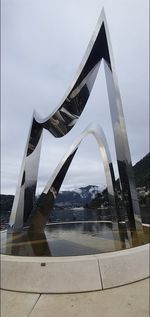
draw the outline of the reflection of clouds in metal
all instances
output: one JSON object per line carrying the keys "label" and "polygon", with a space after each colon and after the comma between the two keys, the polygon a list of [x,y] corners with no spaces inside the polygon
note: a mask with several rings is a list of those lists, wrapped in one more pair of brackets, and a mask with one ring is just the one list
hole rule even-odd
{"label": "reflection of clouds in metal", "polygon": [[16,228],[21,228],[22,226],[27,220],[32,211],[35,200],[35,191],[36,187],[39,161],[41,145],[42,130],[46,129],[52,133],[55,137],[61,137],[67,134],[74,126],[84,109],[94,84],[99,68],[102,59],[103,59],[109,98],[110,108],[116,151],[119,174],[122,190],[122,194],[125,206],[124,213],[124,219],[127,213],[130,229],[138,229],[142,230],[140,212],[133,174],[125,124],[119,88],[114,65],[114,60],[111,45],[110,38],[104,11],[102,11],[93,35],[89,44],[74,81],[60,104],[49,116],[44,119],[42,119],[34,112],[26,147],[17,189],[10,219],[10,226]]}
{"label": "reflection of clouds in metal", "polygon": [[112,220],[117,223],[117,209],[115,201],[114,176],[114,172],[107,142],[104,134],[102,130],[99,125],[95,125],[91,124],[86,128],[72,145],[68,151],[64,156],[56,168],[47,184],[42,193],[38,201],[32,216],[31,225],[31,229],[35,231],[40,230],[44,228],[49,217],[50,211],[52,210],[55,199],[72,161],[82,141],[88,134],[92,134],[95,138],[97,142],[103,164],[105,172],[108,192],[108,196],[110,205],[110,209],[112,214]]}

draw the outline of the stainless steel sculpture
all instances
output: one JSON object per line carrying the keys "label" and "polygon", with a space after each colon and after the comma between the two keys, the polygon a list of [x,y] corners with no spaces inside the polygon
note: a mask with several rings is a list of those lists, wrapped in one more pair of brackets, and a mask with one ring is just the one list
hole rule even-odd
{"label": "stainless steel sculpture", "polygon": [[40,119],[34,111],[24,156],[18,185],[10,218],[10,227],[14,229],[21,229],[24,224],[29,218],[34,208],[35,199],[35,195],[42,136],[43,129],[46,129],[56,137],[61,137],[65,135],[72,129],[79,118],[84,108],[89,97],[97,75],[102,58],[104,63],[107,86],[109,98],[110,110],[114,136],[117,159],[119,175],[121,186],[124,207],[123,208],[124,217],[130,230],[140,230],[142,233],[142,227],[139,204],[133,175],[132,166],[126,130],[119,87],[115,70],[113,54],[106,20],[104,11],[103,9],[97,24],[97,25],[75,79],[71,87],[58,107],[46,119]]}

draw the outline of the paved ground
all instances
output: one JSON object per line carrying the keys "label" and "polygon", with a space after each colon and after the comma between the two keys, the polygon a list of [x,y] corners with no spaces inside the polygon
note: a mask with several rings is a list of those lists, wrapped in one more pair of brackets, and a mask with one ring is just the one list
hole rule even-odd
{"label": "paved ground", "polygon": [[121,287],[111,289],[102,291],[85,293],[71,294],[57,294],[55,295],[47,294],[48,295],[3,291],[2,290],[1,300],[2,306],[1,313],[1,317],[149,317],[149,279],[148,279]]}

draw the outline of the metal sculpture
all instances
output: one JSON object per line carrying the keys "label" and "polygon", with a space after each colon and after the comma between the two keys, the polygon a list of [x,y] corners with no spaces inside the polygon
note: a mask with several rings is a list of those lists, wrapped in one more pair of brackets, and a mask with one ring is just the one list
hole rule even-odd
{"label": "metal sculpture", "polygon": [[20,176],[9,223],[11,228],[16,229],[21,229],[32,213],[35,201],[35,195],[42,136],[42,132],[44,128],[57,137],[62,137],[68,133],[74,126],[85,107],[87,101],[89,97],[97,75],[101,61],[103,58],[107,85],[109,100],[111,117],[113,129],[118,167],[120,181],[124,206],[123,210],[124,214],[124,218],[129,226],[130,230],[142,230],[142,225],[138,200],[133,174],[130,154],[125,124],[119,87],[115,70],[113,54],[106,20],[104,11],[103,9],[84,57],[71,87],[58,107],[46,119],[40,119],[34,111],[33,117],[23,160]]}

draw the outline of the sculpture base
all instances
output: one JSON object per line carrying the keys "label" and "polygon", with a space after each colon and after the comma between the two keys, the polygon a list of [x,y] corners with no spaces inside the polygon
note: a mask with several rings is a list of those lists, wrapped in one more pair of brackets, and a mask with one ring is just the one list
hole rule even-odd
{"label": "sculpture base", "polygon": [[130,283],[147,278],[149,275],[149,244],[142,246],[133,248],[126,250],[88,256],[64,257],[23,257],[2,255],[1,258],[1,288],[5,290],[39,293],[66,293],[81,292],[99,290],[110,288]]}
{"label": "sculpture base", "polygon": [[[134,248],[129,248],[129,245],[123,223],[120,235],[120,242],[118,239],[118,233],[113,228],[111,221],[100,222],[94,221],[88,222],[63,223],[47,225],[44,232],[29,232],[25,229],[22,233],[13,234],[3,230],[2,234],[1,253],[7,253],[12,255],[1,255],[1,269],[2,275],[1,285],[2,289],[15,291],[41,293],[64,293],[81,292],[105,289],[130,283],[149,277],[149,244],[138,246],[138,240],[136,240],[136,233],[131,235],[134,241]],[[149,237],[149,225],[143,227],[147,241]],[[77,256],[64,256],[65,252],[68,255],[79,255]],[[87,253],[91,253],[91,255],[82,255]],[[117,248],[121,251],[116,252]]]}

